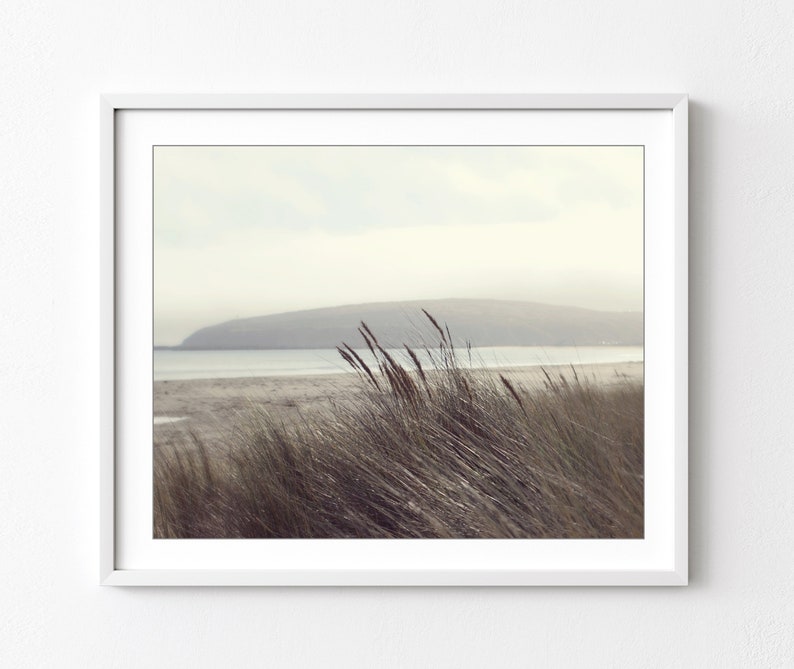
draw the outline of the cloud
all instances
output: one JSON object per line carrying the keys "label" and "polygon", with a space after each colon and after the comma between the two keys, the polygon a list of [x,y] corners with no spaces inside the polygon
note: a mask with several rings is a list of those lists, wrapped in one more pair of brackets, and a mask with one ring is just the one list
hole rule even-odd
{"label": "cloud", "polygon": [[248,227],[284,228],[289,230],[322,229],[334,234],[375,227],[403,227],[413,225],[458,225],[462,223],[497,223],[513,220],[531,221],[551,219],[573,202],[610,202],[618,208],[637,187],[617,178],[610,149],[595,147],[588,150],[539,147],[157,147],[155,157],[155,200],[157,241],[166,244],[203,244],[234,235]]}

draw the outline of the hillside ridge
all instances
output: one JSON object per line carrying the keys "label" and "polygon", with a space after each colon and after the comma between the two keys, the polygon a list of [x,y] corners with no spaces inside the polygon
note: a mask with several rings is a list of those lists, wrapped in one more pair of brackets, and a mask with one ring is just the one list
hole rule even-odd
{"label": "hillside ridge", "polygon": [[425,341],[431,344],[435,341],[432,326],[422,312],[423,308],[448,327],[456,344],[468,342],[475,346],[584,345],[618,344],[639,346],[643,340],[643,314],[639,312],[605,312],[581,308],[520,301],[451,298],[443,299],[364,303],[280,313],[227,321],[201,328],[186,338],[178,348],[184,350],[263,349],[297,349],[332,348],[346,342],[354,346],[363,344],[356,328],[364,320],[384,345],[397,346]]}

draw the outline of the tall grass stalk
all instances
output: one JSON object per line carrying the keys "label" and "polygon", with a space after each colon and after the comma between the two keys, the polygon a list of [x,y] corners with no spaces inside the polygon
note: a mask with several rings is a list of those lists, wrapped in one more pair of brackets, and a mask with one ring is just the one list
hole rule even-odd
{"label": "tall grass stalk", "polygon": [[364,390],[360,403],[336,403],[331,411],[288,423],[260,409],[237,427],[226,458],[211,457],[198,435],[182,447],[157,454],[154,475],[154,532],[156,537],[339,538],[635,538],[643,536],[643,388],[638,384],[596,385],[576,374],[545,372],[543,387],[524,388],[514,380],[461,366],[448,331],[427,314],[441,340],[435,353],[425,349],[437,369],[423,368],[415,351],[408,346],[405,364],[386,351],[364,322],[359,330],[376,361],[373,369],[346,343],[337,350],[358,376]]}

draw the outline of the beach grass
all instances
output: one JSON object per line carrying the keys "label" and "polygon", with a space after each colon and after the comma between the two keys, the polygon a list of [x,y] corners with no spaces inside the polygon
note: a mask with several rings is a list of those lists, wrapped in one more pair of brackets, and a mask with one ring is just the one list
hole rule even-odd
{"label": "beach grass", "polygon": [[[366,362],[350,345],[339,346],[339,354],[360,378],[360,401],[335,403],[329,409],[289,421],[256,406],[234,429],[224,457],[210,452],[198,434],[185,443],[157,451],[154,472],[154,537],[167,538],[642,538],[644,503],[643,386],[631,381],[602,386],[582,378],[575,368],[548,368],[541,384],[527,388],[506,375],[487,374],[461,364],[469,350],[456,348],[447,329],[426,313],[436,340],[419,355],[408,345],[400,359],[388,351],[363,322],[359,332],[376,363]],[[433,360],[432,368],[424,368],[420,360]]]}

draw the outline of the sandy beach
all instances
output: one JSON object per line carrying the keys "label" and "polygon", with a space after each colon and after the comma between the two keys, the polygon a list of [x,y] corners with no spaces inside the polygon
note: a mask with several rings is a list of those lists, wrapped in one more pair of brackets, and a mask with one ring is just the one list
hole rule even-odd
{"label": "sandy beach", "polygon": [[[335,403],[355,403],[363,385],[354,373],[318,376],[299,376],[159,381],[154,383],[154,442],[156,449],[175,443],[187,443],[191,432],[198,435],[210,446],[225,451],[235,427],[243,423],[247,414],[263,410],[287,421],[299,420],[304,416],[328,409]],[[642,383],[643,367],[642,362],[576,366],[577,374],[600,385],[626,381]],[[543,374],[539,367],[482,370],[487,374],[503,374],[526,389],[542,386]],[[569,366],[548,367],[549,374],[563,374],[570,377],[572,373]]]}

